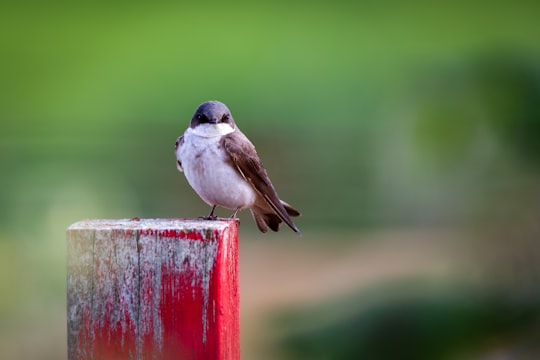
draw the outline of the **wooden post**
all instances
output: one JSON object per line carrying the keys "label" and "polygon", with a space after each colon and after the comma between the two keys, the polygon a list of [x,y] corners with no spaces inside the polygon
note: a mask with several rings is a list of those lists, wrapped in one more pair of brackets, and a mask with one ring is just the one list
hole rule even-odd
{"label": "wooden post", "polygon": [[68,322],[68,356],[69,360],[94,359],[192,359],[239,360],[238,222],[234,220],[213,221],[170,219],[132,219],[128,220],[87,220],[75,223],[68,228],[67,314]]}

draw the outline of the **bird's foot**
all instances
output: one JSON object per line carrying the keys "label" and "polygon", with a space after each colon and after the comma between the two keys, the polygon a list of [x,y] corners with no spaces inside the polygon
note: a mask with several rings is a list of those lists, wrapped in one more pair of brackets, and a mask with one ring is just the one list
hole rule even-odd
{"label": "bird's foot", "polygon": [[211,210],[210,214],[207,216],[200,216],[199,219],[204,220],[217,220],[218,218],[218,217],[214,215],[214,211],[217,205],[214,205]]}
{"label": "bird's foot", "polygon": [[199,216],[198,219],[201,220],[217,220],[218,218],[217,216],[213,215],[210,215],[206,216]]}
{"label": "bird's foot", "polygon": [[238,207],[230,217],[229,219],[237,219],[237,215],[238,213],[241,209],[239,206],[239,209]]}

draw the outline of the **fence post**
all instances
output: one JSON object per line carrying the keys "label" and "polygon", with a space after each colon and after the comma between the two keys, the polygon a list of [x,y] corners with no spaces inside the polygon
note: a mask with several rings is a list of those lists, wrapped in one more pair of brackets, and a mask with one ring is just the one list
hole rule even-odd
{"label": "fence post", "polygon": [[240,360],[239,337],[238,227],[237,220],[210,221],[175,219],[126,219],[122,220],[87,220],[78,222],[68,227],[67,238],[68,255],[67,285],[68,360],[105,359],[198,359]]}

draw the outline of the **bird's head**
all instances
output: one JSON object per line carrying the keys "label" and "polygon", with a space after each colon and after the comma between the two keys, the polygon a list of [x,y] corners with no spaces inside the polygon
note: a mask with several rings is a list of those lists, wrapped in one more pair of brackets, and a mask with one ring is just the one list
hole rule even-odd
{"label": "bird's head", "polygon": [[226,105],[218,101],[207,101],[198,106],[191,120],[190,127],[193,129],[197,129],[201,132],[204,132],[210,134],[216,133],[220,135],[234,131],[236,126],[230,111]]}

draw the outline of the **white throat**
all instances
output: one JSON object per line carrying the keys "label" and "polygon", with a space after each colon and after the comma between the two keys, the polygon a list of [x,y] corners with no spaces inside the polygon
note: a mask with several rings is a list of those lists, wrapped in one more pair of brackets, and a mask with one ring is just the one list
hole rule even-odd
{"label": "white throat", "polygon": [[191,130],[195,135],[208,138],[227,135],[235,131],[235,129],[229,124],[222,123],[218,124],[200,124]]}

